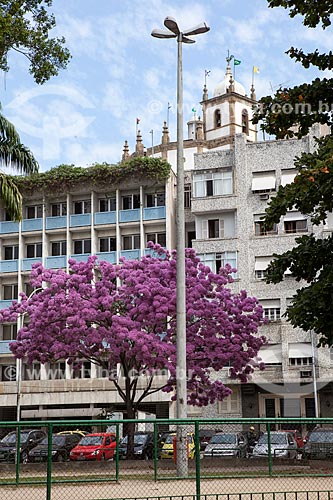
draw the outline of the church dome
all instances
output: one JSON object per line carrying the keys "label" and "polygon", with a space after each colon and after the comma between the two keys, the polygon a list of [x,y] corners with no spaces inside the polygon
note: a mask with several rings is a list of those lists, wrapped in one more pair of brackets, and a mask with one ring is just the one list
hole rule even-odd
{"label": "church dome", "polygon": [[[223,80],[216,86],[214,90],[213,97],[215,97],[226,94],[227,93],[230,86],[230,77],[232,77],[232,74],[231,69],[229,64],[228,64],[224,80]],[[242,84],[234,80],[233,79],[234,92],[244,96],[246,95],[245,89]]]}

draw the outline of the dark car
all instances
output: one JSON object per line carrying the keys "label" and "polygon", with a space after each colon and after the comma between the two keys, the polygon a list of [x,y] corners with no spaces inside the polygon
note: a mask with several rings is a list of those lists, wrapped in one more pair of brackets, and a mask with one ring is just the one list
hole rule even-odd
{"label": "dark car", "polygon": [[247,441],[245,436],[241,433],[225,433],[221,432],[214,435],[211,439],[209,443],[206,447],[204,453],[204,458],[213,457],[230,457],[243,458],[247,457]]}
{"label": "dark car", "polygon": [[201,429],[200,428],[199,433],[200,450],[203,451],[204,451],[206,447],[209,443],[211,439],[211,438],[218,432],[212,429]]}
{"label": "dark car", "polygon": [[308,439],[304,446],[303,451],[303,457],[307,459],[321,459],[325,460],[329,459],[333,459],[333,428],[316,428],[309,434]]}
{"label": "dark car", "polygon": [[[20,461],[27,464],[29,451],[42,441],[46,437],[46,433],[43,431],[35,429],[20,429]],[[0,461],[15,462],[16,451],[17,435],[16,430],[6,435],[0,442]]]}
{"label": "dark car", "polygon": [[[134,458],[142,459],[146,459],[153,458],[154,440],[154,432],[134,432]],[[119,445],[119,458],[123,459],[126,458],[127,454],[128,436],[125,436],[122,440]]]}
{"label": "dark car", "polygon": [[[82,437],[82,435],[78,434],[52,434],[52,443],[51,447],[52,461],[61,462],[69,460],[70,451],[76,446]],[[48,455],[48,437],[45,437],[38,445],[30,450],[28,458],[29,462],[40,462],[47,461]]]}

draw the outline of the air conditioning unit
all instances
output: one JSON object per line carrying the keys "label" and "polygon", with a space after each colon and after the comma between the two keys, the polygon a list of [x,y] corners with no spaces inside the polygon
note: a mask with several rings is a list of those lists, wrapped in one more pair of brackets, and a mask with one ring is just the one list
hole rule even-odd
{"label": "air conditioning unit", "polygon": [[268,200],[269,198],[269,194],[267,193],[263,193],[259,195],[260,200]]}
{"label": "air conditioning unit", "polygon": [[311,378],[312,376],[312,370],[301,370],[300,373],[300,378]]}

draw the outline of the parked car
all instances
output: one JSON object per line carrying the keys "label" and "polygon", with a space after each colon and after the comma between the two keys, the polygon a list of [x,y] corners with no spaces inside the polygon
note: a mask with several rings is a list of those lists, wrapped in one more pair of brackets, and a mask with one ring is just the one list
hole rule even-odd
{"label": "parked car", "polygon": [[[288,458],[295,459],[297,456],[297,450],[298,446],[292,433],[283,431],[275,431],[270,433],[270,446],[271,454],[272,458]],[[253,458],[266,457],[266,459],[269,455],[268,440],[268,434],[264,432],[260,437],[256,446],[254,447],[252,455]]]}
{"label": "parked car", "polygon": [[[52,434],[52,445],[51,447],[52,461],[61,462],[68,460],[70,452],[78,443],[82,437],[81,435],[77,434]],[[28,458],[29,462],[40,462],[47,461],[48,453],[48,437],[45,437],[38,445],[30,450]]]}
{"label": "parked car", "polygon": [[[44,431],[36,429],[20,429],[20,461],[27,464],[29,451],[42,441],[46,437],[46,433]],[[5,436],[0,442],[0,461],[15,462],[16,451],[17,435],[17,431],[12,431]]]}
{"label": "parked car", "polygon": [[80,430],[81,429],[78,429],[74,430],[64,430],[56,433],[59,435],[66,435],[70,434],[75,435],[84,436],[88,434],[88,432]]}
{"label": "parked car", "polygon": [[[154,440],[154,432],[134,432],[134,458],[143,459],[148,459],[153,458]],[[128,436],[125,436],[121,441],[119,445],[119,458],[124,460],[127,456]]]}
{"label": "parked car", "polygon": [[279,432],[287,432],[293,435],[294,438],[296,442],[298,448],[303,448],[304,446],[304,442],[303,438],[301,434],[298,430],[282,430]]}
{"label": "parked car", "polygon": [[247,456],[247,441],[245,436],[241,433],[223,433],[221,432],[214,435],[211,439],[209,443],[206,447],[204,453],[204,457],[232,457],[243,458]]}
{"label": "parked car", "polygon": [[325,460],[333,458],[333,429],[327,428],[316,428],[309,434],[307,442],[305,444],[303,451],[303,457],[307,459],[325,459]]}
{"label": "parked car", "polygon": [[116,435],[113,433],[91,433],[81,438],[78,444],[71,450],[70,455],[70,460],[77,461],[82,461],[89,460],[100,461],[112,459],[114,455],[116,446]]}
{"label": "parked car", "polygon": [[[173,458],[174,454],[174,440],[176,436],[176,432],[172,432],[174,433],[168,435],[163,446],[161,450],[160,457],[162,459],[168,459]],[[195,447],[194,434],[192,433],[188,433],[187,438],[188,454],[188,458],[192,460],[195,456]]]}

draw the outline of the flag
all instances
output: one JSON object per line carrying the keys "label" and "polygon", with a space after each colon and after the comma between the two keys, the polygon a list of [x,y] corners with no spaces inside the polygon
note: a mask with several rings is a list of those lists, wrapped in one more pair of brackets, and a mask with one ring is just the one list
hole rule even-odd
{"label": "flag", "polygon": [[241,63],[241,61],[234,58],[234,66],[240,65]]}
{"label": "flag", "polygon": [[253,71],[255,74],[259,74],[260,72],[260,71],[259,67],[255,66],[253,66]]}
{"label": "flag", "polygon": [[140,122],[140,118],[137,118],[136,121],[137,126]]}

